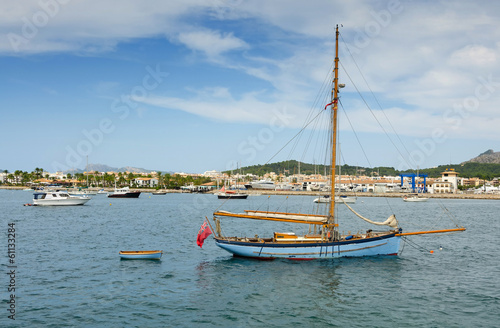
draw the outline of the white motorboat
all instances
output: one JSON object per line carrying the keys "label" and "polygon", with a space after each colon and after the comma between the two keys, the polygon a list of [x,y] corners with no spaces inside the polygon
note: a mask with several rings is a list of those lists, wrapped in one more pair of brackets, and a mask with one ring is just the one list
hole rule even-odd
{"label": "white motorboat", "polygon": [[248,189],[267,190],[275,190],[276,186],[275,186],[274,182],[267,180],[259,180],[261,181],[252,182],[244,185]]}
{"label": "white motorboat", "polygon": [[130,191],[130,188],[128,187],[122,187],[124,188],[117,189],[112,193],[108,194],[108,198],[137,198],[140,196],[141,192],[139,191]]}
{"label": "white motorboat", "polygon": [[429,198],[427,197],[423,197],[416,194],[412,194],[408,196],[405,195],[403,198],[404,201],[407,202],[424,202],[429,200]]}
{"label": "white motorboat", "polygon": [[97,191],[95,190],[90,190],[86,188],[81,188],[77,189],[69,190],[69,194],[72,195],[76,196],[87,195],[97,195]]}
{"label": "white motorboat", "polygon": [[65,191],[61,191],[57,190],[58,191],[54,191],[38,192],[34,193],[33,201],[33,205],[42,206],[56,206],[79,205],[83,205],[88,202],[91,198],[87,196],[73,196],[69,194],[69,193]]}
{"label": "white motorboat", "polygon": [[[356,203],[356,198],[344,196],[336,196],[335,199],[335,203]],[[322,196],[313,200],[316,203],[329,203],[331,202],[331,198],[328,196]]]}

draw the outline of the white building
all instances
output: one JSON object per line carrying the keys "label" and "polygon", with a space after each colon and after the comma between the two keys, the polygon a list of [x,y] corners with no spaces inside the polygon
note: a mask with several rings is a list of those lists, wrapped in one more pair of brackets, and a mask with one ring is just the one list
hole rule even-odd
{"label": "white building", "polygon": [[455,172],[454,169],[446,169],[442,174],[441,181],[443,182],[447,182],[451,183],[450,190],[451,193],[456,193],[458,189],[458,172]]}
{"label": "white building", "polygon": [[154,178],[138,178],[134,179],[134,183],[135,183],[138,185],[136,186],[145,187],[155,188],[158,184],[158,179]]}
{"label": "white building", "polygon": [[430,191],[430,192],[435,193],[452,193],[453,191],[453,184],[450,182],[441,181],[437,180],[432,184],[432,188]]}
{"label": "white building", "polygon": [[206,171],[201,175],[208,177],[218,177],[222,175],[222,173],[216,170],[212,170],[210,171]]}

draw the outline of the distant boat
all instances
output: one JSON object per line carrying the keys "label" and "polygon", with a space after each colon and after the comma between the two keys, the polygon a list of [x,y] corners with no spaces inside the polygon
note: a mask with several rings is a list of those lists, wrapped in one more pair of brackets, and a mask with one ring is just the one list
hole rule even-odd
{"label": "distant boat", "polygon": [[97,195],[97,191],[95,190],[90,190],[87,188],[80,188],[71,190],[68,191],[70,195]]}
{"label": "distant boat", "polygon": [[429,198],[428,197],[424,197],[420,196],[417,194],[411,194],[408,196],[404,196],[403,199],[406,202],[425,202],[429,200]]}
{"label": "distant boat", "polygon": [[35,192],[33,198],[33,204],[39,206],[64,206],[79,205],[83,205],[88,202],[91,198],[87,196],[73,196],[69,194],[69,193],[65,191],[61,191],[57,190],[58,191]]}
{"label": "distant boat", "polygon": [[162,250],[153,250],[151,251],[120,251],[119,254],[121,259],[142,259],[157,260],[161,259],[162,255]]}
{"label": "distant boat", "polygon": [[227,193],[220,193],[216,196],[218,196],[218,199],[246,199],[248,196],[248,194],[236,193],[231,193],[225,192]]}
{"label": "distant boat", "polygon": [[141,192],[139,191],[130,191],[130,188],[128,187],[123,187],[125,188],[116,189],[115,187],[115,191],[113,193],[109,194],[108,195],[109,198],[137,198],[140,196]]}
{"label": "distant boat", "polygon": [[107,194],[107,193],[103,188],[99,190],[98,190],[97,194]]}
{"label": "distant boat", "polygon": [[[335,202],[338,203],[356,203],[356,198],[344,196],[336,196],[335,198]],[[314,199],[314,203],[327,203],[331,202],[331,200],[330,196],[326,195],[327,196],[322,196],[318,198]]]}
{"label": "distant boat", "polygon": [[216,192],[218,199],[246,199],[248,196],[248,194],[238,192],[240,191],[234,191],[230,190],[226,191],[224,185],[217,194]]}
{"label": "distant boat", "polygon": [[158,190],[160,191],[151,192],[152,195],[166,195],[167,193],[166,191],[162,191]]}
{"label": "distant boat", "polygon": [[259,180],[261,181],[252,182],[244,185],[248,189],[267,190],[275,190],[276,186],[275,186],[274,182],[267,180]]}

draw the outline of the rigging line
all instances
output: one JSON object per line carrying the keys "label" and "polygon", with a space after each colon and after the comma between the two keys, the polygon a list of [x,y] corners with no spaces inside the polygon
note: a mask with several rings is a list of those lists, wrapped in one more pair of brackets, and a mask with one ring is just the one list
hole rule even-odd
{"label": "rigging line", "polygon": [[[317,148],[320,147],[320,149],[326,149],[320,146],[321,145],[326,145],[325,141],[327,137],[325,133],[317,133],[316,136],[316,141],[314,144],[314,148],[313,153],[316,154],[316,153],[320,154],[320,151],[317,151]],[[318,120],[318,122],[320,122],[318,127],[318,131],[328,131],[327,127],[328,123],[327,120]],[[326,163],[323,159],[323,161],[320,160],[320,162]]]}
{"label": "rigging line", "polygon": [[[318,125],[321,125],[322,120],[316,120],[315,124],[310,133],[303,152],[302,154],[301,161],[304,161],[310,145],[314,136],[315,131],[317,131],[319,130]],[[325,90],[326,86],[326,82],[325,85],[322,89]],[[316,153],[314,149],[313,152],[314,155]],[[324,98],[323,100],[323,104],[325,102]]]}
{"label": "rigging line", "polygon": [[404,162],[411,168],[412,166],[406,159],[403,155],[390,136],[386,130],[376,116],[371,108],[368,104],[366,100],[363,96],[358,88],[346,70],[342,63],[340,63],[343,70],[345,74],[346,74],[356,90],[359,96],[360,96],[364,103],[383,131],[384,133],[388,138],[391,143],[400,155]]}
{"label": "rigging line", "polygon": [[[304,122],[308,122],[307,121],[313,114],[315,109],[318,105],[319,101],[324,101],[321,96],[322,94],[326,94],[326,89],[329,88],[330,84],[330,75],[333,70],[334,62],[332,62],[328,71],[324,78],[320,88],[318,92],[307,116]],[[295,150],[299,141],[299,139],[297,139],[289,154],[289,158],[291,158],[292,154]]]}
{"label": "rigging line", "polygon": [[[274,211],[277,212],[279,212],[281,207],[282,207],[285,202],[287,206],[288,204],[288,196],[285,197],[285,198]],[[288,208],[284,211],[287,212],[288,212]]]}
{"label": "rigging line", "polygon": [[[349,173],[348,175],[351,187],[353,187],[353,189],[351,190],[354,194],[354,195],[357,199],[357,193],[354,188],[354,185],[352,177]],[[341,155],[340,153],[343,163],[344,161],[344,165],[346,165],[346,162],[344,157],[341,151]],[[340,181],[342,181],[342,177],[339,173],[340,177]]]}
{"label": "rigging line", "polygon": [[[304,161],[306,155],[312,142],[315,132],[318,128],[319,122],[321,120],[315,120],[314,126],[312,128],[309,134],[309,137],[306,142],[303,153],[301,159],[301,161]],[[313,154],[315,154],[315,152],[313,149]],[[313,164],[315,164],[314,162]]]}
{"label": "rigging line", "polygon": [[457,222],[456,219],[442,203],[440,199],[438,199],[440,198],[436,199],[438,204],[446,215],[448,216],[453,223],[455,223],[456,226],[459,226],[458,220]]}
{"label": "rigging line", "polygon": [[421,246],[407,238],[408,237],[402,237],[408,245],[409,245],[414,248],[418,250],[426,253],[430,251],[428,250],[422,246]]}
{"label": "rigging line", "polygon": [[372,164],[371,164],[365,151],[353,126],[347,114],[343,105],[342,100],[341,102],[339,98],[339,102],[341,106],[344,113],[344,115],[349,123],[354,134],[361,149],[364,155],[364,156],[368,163],[371,168],[372,166]]}
{"label": "rigging line", "polygon": [[318,116],[322,114],[320,111],[311,121],[304,125],[304,127],[296,134],[280,149],[263,165],[269,164],[268,163],[275,157],[291,142],[305,130],[308,125],[318,118]]}
{"label": "rigging line", "polygon": [[369,89],[372,96],[375,100],[393,131],[396,136],[408,155],[408,158],[412,161],[415,166],[416,164],[413,160],[410,153],[401,139],[399,135],[396,131],[394,127],[389,119],[386,114],[378,100],[367,81],[357,63],[347,44],[343,38],[342,34],[341,33],[341,37],[344,44],[349,54],[352,59],[362,78],[368,88]]}
{"label": "rigging line", "polygon": [[[382,197],[384,198],[386,203],[390,209],[391,211],[391,213],[395,213],[395,212],[392,207],[389,201],[388,197]],[[342,161],[343,161],[345,165],[346,163],[344,156],[341,152]],[[351,186],[353,186],[353,182],[350,175],[348,175],[349,177],[349,181],[351,182]],[[355,197],[357,197],[355,190],[354,192],[353,190]],[[343,109],[344,111],[344,108]],[[340,189],[340,186],[339,187]]]}

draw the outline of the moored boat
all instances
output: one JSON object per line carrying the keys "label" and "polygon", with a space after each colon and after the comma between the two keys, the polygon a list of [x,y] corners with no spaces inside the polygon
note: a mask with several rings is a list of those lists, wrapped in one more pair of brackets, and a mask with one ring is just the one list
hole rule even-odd
{"label": "moored boat", "polygon": [[121,259],[125,259],[129,260],[136,259],[142,259],[157,260],[161,259],[162,255],[162,250],[152,250],[148,251],[120,251],[119,254]]}
{"label": "moored boat", "polygon": [[137,198],[140,196],[141,192],[139,191],[130,191],[130,189],[129,187],[125,187],[123,188],[115,189],[113,193],[108,194],[108,197],[111,198]]}
{"label": "moored boat", "polygon": [[247,189],[264,190],[275,190],[276,186],[274,183],[274,182],[267,180],[261,180],[259,181],[248,183],[244,185]]}
{"label": "moored boat", "polygon": [[247,199],[248,195],[249,194],[237,193],[233,193],[225,192],[223,193],[218,193],[217,195],[218,199]]}
{"label": "moored boat", "polygon": [[89,195],[94,196],[92,195],[97,195],[98,191],[94,190],[91,190],[87,188],[77,188],[79,189],[68,190],[68,193],[71,195],[77,196],[84,195]]}
{"label": "moored boat", "polygon": [[[335,202],[338,203],[356,203],[356,198],[352,197],[344,196],[336,196],[335,198]],[[322,196],[315,199],[314,198],[314,203],[330,203],[331,201],[331,199],[329,195],[325,195],[327,196]]]}
{"label": "moored boat", "polygon": [[56,191],[35,192],[33,196],[33,205],[40,206],[64,206],[79,205],[83,205],[92,199],[87,196],[74,196],[65,191],[56,190]]}
{"label": "moored boat", "polygon": [[429,198],[428,197],[424,197],[420,196],[417,194],[411,194],[408,196],[404,195],[403,200],[406,202],[425,202],[429,200]]}
{"label": "moored boat", "polygon": [[[278,258],[298,260],[323,259],[385,255],[398,255],[402,237],[420,234],[440,233],[466,231],[457,224],[455,228],[429,231],[403,232],[394,214],[390,215],[384,222],[377,222],[363,216],[352,209],[343,198],[339,198],[351,212],[361,219],[373,225],[384,226],[385,230],[375,231],[368,229],[364,232],[341,234],[336,210],[336,201],[329,201],[325,214],[308,214],[271,211],[247,210],[242,213],[234,213],[218,209],[213,214],[214,230],[207,219],[206,223],[210,224],[210,229],[204,224],[200,230],[198,244],[201,248],[204,239],[213,232],[216,245],[236,256],[264,259],[274,259]],[[264,220],[309,225],[309,232],[300,236],[292,232],[275,232],[271,235],[266,237],[227,236],[222,233],[221,220],[241,219]],[[330,124],[329,135],[330,154],[330,199],[336,199],[335,183],[337,156],[337,131],[339,96],[338,91],[344,85],[338,84],[339,59],[339,30],[337,25],[336,34],[333,79],[331,94],[331,102],[325,106],[325,110],[330,105],[330,115],[327,119]],[[387,211],[392,209],[388,206]]]}
{"label": "moored boat", "polygon": [[217,195],[218,199],[247,199],[248,195],[248,194],[239,192],[239,189],[235,191],[233,190],[226,190],[224,185],[215,195]]}

